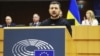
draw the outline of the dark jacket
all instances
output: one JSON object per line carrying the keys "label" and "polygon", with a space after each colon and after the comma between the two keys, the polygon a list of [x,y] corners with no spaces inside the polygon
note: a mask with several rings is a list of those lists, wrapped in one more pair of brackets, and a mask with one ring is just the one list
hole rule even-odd
{"label": "dark jacket", "polygon": [[66,26],[67,27],[70,34],[72,35],[72,31],[71,26],[67,20],[68,19],[62,18],[58,18],[60,19],[53,20],[50,18],[47,19],[40,23],[42,24],[39,25],[44,26]]}
{"label": "dark jacket", "polygon": [[3,27],[12,27],[17,25],[15,23],[11,23],[11,24],[7,26],[7,24],[3,24]]}

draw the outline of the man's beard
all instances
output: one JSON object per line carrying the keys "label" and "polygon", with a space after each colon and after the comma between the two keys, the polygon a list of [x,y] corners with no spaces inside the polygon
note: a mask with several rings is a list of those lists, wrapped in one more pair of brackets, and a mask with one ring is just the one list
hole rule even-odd
{"label": "man's beard", "polygon": [[59,15],[54,15],[56,16],[51,15],[51,19],[58,19],[59,17]]}

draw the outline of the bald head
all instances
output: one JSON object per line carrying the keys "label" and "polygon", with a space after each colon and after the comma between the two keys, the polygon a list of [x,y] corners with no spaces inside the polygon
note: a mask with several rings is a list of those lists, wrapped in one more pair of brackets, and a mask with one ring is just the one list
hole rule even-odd
{"label": "bald head", "polygon": [[35,13],[34,15],[33,13],[33,22],[39,22],[40,18],[40,16],[39,15]]}
{"label": "bald head", "polygon": [[5,19],[6,24],[11,24],[12,22],[12,20],[11,16],[6,16]]}

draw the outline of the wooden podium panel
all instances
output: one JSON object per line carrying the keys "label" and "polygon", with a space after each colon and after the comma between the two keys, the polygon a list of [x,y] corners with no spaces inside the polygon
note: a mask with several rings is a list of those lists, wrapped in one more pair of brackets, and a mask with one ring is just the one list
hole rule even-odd
{"label": "wooden podium panel", "polygon": [[72,29],[73,33],[72,31],[73,36],[72,34],[73,39],[100,39],[100,26],[72,26]]}
{"label": "wooden podium panel", "polygon": [[[3,28],[0,28],[0,54],[3,52],[3,45],[4,33]],[[0,55],[0,56],[1,56],[2,55]]]}
{"label": "wooden podium panel", "polygon": [[3,41],[0,41],[0,52],[3,52]]}
{"label": "wooden podium panel", "polygon": [[72,31],[73,29],[72,36],[74,37],[72,37],[74,41],[76,44],[77,48],[77,52],[78,56],[100,56],[100,26],[72,26]]}
{"label": "wooden podium panel", "polygon": [[80,56],[100,56],[100,55],[77,55]]}
{"label": "wooden podium panel", "polygon": [[88,53],[96,53],[100,55],[100,41],[89,41],[88,44]]}
{"label": "wooden podium panel", "polygon": [[66,45],[65,43],[66,47],[65,45],[66,49],[65,47],[66,56],[77,56],[77,49],[75,48],[77,48],[72,38],[71,37],[71,36],[66,28],[66,40],[65,38]]}
{"label": "wooden podium panel", "polygon": [[100,26],[91,26],[93,27],[88,27],[88,35],[89,37],[87,38],[92,39],[100,39]]}
{"label": "wooden podium panel", "polygon": [[3,56],[3,53],[1,51],[0,56]]}
{"label": "wooden podium panel", "polygon": [[79,26],[74,26],[76,27],[72,26],[72,35],[73,39],[87,39],[88,35],[88,28],[87,27]]}
{"label": "wooden podium panel", "polygon": [[0,40],[3,40],[4,38],[4,32],[3,28],[0,28]]}
{"label": "wooden podium panel", "polygon": [[88,42],[82,41],[74,41],[77,48],[77,53],[88,53]]}

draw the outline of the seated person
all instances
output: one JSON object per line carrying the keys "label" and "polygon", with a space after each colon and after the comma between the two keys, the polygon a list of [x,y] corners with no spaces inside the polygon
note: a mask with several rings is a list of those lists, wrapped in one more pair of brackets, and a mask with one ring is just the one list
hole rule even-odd
{"label": "seated person", "polygon": [[16,26],[16,24],[12,23],[12,19],[11,16],[6,16],[5,19],[5,24],[3,24],[3,27],[7,27]]}
{"label": "seated person", "polygon": [[92,10],[88,10],[86,13],[86,18],[85,16],[83,22],[82,20],[82,25],[88,25],[97,26],[98,24],[98,22],[96,18],[95,20],[95,16]]}
{"label": "seated person", "polygon": [[60,17],[64,16],[63,15],[62,11],[61,9],[59,16]]}
{"label": "seated person", "polygon": [[40,21],[40,16],[39,15],[35,13],[34,15],[33,13],[33,19],[32,17],[33,22],[29,23],[29,26],[39,26],[40,24],[39,19]]}

